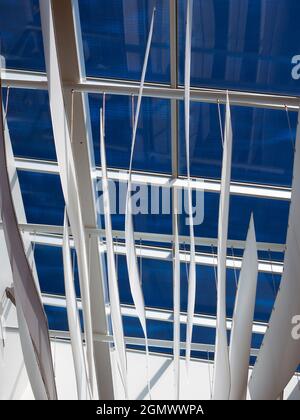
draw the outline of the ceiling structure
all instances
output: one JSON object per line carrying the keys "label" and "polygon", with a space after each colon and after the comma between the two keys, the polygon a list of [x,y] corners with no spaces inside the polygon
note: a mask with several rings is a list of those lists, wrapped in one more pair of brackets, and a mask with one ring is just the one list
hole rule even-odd
{"label": "ceiling structure", "polygon": [[[54,140],[59,141],[59,124],[53,108],[60,112],[50,86],[48,94],[47,60],[51,60],[51,48],[55,49],[62,78],[62,103],[68,124],[74,124],[72,146],[83,218],[87,235],[91,244],[90,255],[92,313],[97,343],[95,363],[107,380],[98,384],[103,396],[109,396],[112,391],[109,348],[112,337],[108,324],[109,306],[103,263],[105,236],[102,217],[96,217],[97,180],[101,179],[100,155],[99,110],[106,93],[106,146],[108,175],[120,189],[128,177],[132,126],[131,106],[133,97],[137,97],[152,10],[156,4],[156,17],[144,89],[133,164],[133,181],[142,185],[151,184],[167,190],[171,185],[188,186],[184,138],[184,86],[185,1],[181,0],[108,0],[103,1],[85,0],[52,2],[52,17],[40,9],[38,0],[15,1],[0,0],[0,54],[5,58],[5,70],[2,74],[9,132],[27,221],[20,220],[20,229],[30,233],[38,276],[51,335],[66,337],[68,330],[63,276],[62,245],[64,202]],[[220,124],[224,123],[226,93],[229,89],[232,118],[233,136],[227,266],[227,327],[230,331],[240,266],[251,212],[255,223],[259,261],[259,270],[251,350],[251,366],[255,362],[279,288],[283,265],[293,170],[294,146],[299,105],[300,81],[292,78],[292,59],[298,52],[300,3],[296,0],[212,1],[195,1],[193,18],[191,86],[190,168],[194,192],[204,190],[204,220],[195,227],[197,284],[192,351],[192,358],[205,360],[214,358],[217,295],[215,279],[218,216],[222,155]],[[173,280],[172,257],[174,221],[172,214],[174,195],[170,194],[170,214],[139,214],[134,217],[136,243],[145,300],[150,351],[160,353],[173,353]],[[124,214],[116,214],[111,217],[116,248],[119,288],[127,347],[144,351],[143,333],[133,307],[127,272],[124,239]],[[189,232],[185,213],[179,217],[181,268],[181,341],[185,342],[187,300],[187,274],[189,247]],[[45,42],[46,34],[52,24],[56,37]],[[75,265],[76,291],[80,301],[80,288]],[[72,116],[72,100],[77,101]]]}

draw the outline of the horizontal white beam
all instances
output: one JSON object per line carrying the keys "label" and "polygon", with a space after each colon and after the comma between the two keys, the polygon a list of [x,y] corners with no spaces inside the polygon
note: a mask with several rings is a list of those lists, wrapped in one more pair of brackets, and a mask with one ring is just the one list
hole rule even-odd
{"label": "horizontal white beam", "polygon": [[[173,349],[173,341],[169,340],[152,339],[148,338],[148,347],[156,347],[169,349]],[[191,343],[191,351],[196,351],[214,353],[215,346],[210,344],[198,343]],[[127,345],[145,346],[145,339],[138,337],[130,337],[126,336],[125,339],[126,346]],[[50,337],[54,339],[69,339],[69,332],[63,331],[50,330]],[[113,344],[114,340],[112,335],[95,334],[95,340],[101,342],[107,342]],[[257,356],[258,352],[258,349],[251,349],[251,356]],[[180,349],[185,351],[185,342],[180,342]]]}
{"label": "horizontal white beam", "polygon": [[[24,223],[20,223],[19,228],[24,232],[28,232],[35,235],[37,233],[47,235],[63,235],[63,226]],[[161,234],[146,232],[134,232],[136,242],[137,241],[150,242],[154,242],[170,244],[173,242],[173,236],[170,234]],[[261,251],[280,252],[284,252],[286,247],[282,244],[280,244],[261,242],[257,242],[257,249]],[[195,242],[196,246],[205,246],[210,247],[212,246],[217,247],[217,238],[213,238],[195,237]],[[239,249],[241,250],[245,248],[245,241],[231,240],[227,240],[227,248]],[[105,237],[105,229],[98,229],[87,227],[85,227],[85,231],[89,234],[98,236]],[[125,239],[125,232],[121,230],[113,230],[112,232],[114,239]],[[179,235],[179,243],[188,245],[190,241],[190,237],[183,235]],[[1,228],[1,221],[0,226]]]}
{"label": "horizontal white beam", "polygon": [[[160,321],[165,322],[173,322],[173,312],[169,310],[164,310],[152,308],[146,308],[146,318],[150,320]],[[212,328],[216,328],[216,318],[212,316],[201,315],[199,314],[194,314],[193,324],[196,326]],[[50,306],[64,308],[66,307],[66,300],[64,296],[60,296],[43,294],[42,298],[44,305],[48,305]],[[137,317],[135,307],[128,305],[121,305],[121,311],[123,316],[132,317]],[[252,332],[256,334],[264,334],[267,328],[267,324],[256,322],[254,322]],[[180,317],[180,321],[182,324],[186,324],[187,317],[185,313],[181,313]],[[232,325],[232,320],[228,318],[227,323],[227,329],[231,331]],[[110,313],[110,308],[109,303],[106,307],[106,314],[109,315]],[[78,308],[81,309],[81,301],[82,300],[78,299]]]}
{"label": "horizontal white beam", "polygon": [[[284,109],[287,107],[293,111],[299,110],[299,98],[292,96],[265,94],[236,91],[229,91],[231,105],[259,107],[278,109]],[[90,93],[105,93],[121,95],[138,95],[139,83],[131,81],[96,78],[87,78],[77,83],[65,83],[66,87],[75,91]],[[8,86],[16,88],[43,89],[47,89],[47,78],[45,73],[21,71],[19,70],[7,69],[2,73],[3,82],[3,86]],[[151,83],[146,83],[144,89],[143,96],[150,97],[183,100],[184,96],[184,88],[180,86],[176,88],[167,85]],[[226,90],[198,88],[191,87],[191,101],[214,103],[220,102],[225,104],[226,98]]]}
{"label": "horizontal white beam", "polygon": [[[148,338],[148,343],[149,347],[156,347],[169,349],[173,349],[173,341],[169,340],[151,339]],[[70,341],[70,336],[69,331],[51,330],[49,332],[50,338],[52,341],[65,340]],[[214,345],[201,343],[192,343],[191,347],[192,351],[196,351],[208,353],[214,353]],[[125,345],[132,345],[144,347],[145,345],[145,339],[138,337],[133,337],[125,336]],[[95,341],[101,342],[105,342],[113,344],[114,340],[112,335],[94,334]],[[17,332],[19,328],[10,326],[5,328],[7,332]],[[256,357],[258,353],[258,349],[252,348],[250,355]],[[185,350],[185,342],[181,342],[180,345],[181,350]]]}
{"label": "horizontal white beam", "polygon": [[[291,189],[272,186],[267,186],[232,182],[230,188],[230,193],[236,195],[283,200],[291,200]],[[187,188],[188,182],[186,178],[178,178],[174,180],[171,176],[156,174],[141,173],[135,172],[132,176],[132,182],[141,185],[153,185],[161,187],[170,187]],[[15,159],[17,170],[55,174],[59,174],[58,165],[54,162],[50,162],[19,158]],[[220,192],[220,181],[207,179],[193,178],[191,182],[192,189],[216,193]],[[109,179],[121,182],[127,182],[128,178],[128,174],[127,170],[108,169],[108,176]],[[96,169],[93,174],[94,178],[101,178],[101,169]]]}
{"label": "horizontal white beam", "polygon": [[1,69],[1,74],[3,83],[1,84],[5,87],[27,89],[34,89],[47,90],[48,88],[47,76],[46,73],[40,72],[33,72],[20,70],[10,69]]}
{"label": "horizontal white beam", "polygon": [[[136,252],[138,257],[160,260],[172,261],[172,251],[169,249],[142,245],[136,247]],[[58,236],[45,235],[34,233],[30,235],[34,243],[52,246],[62,246],[62,238]],[[283,271],[283,264],[280,262],[260,260],[258,267],[259,271],[269,273],[277,274],[281,275]],[[196,253],[196,264],[210,266],[217,266],[217,256],[206,253]],[[226,262],[227,268],[236,269],[240,269],[242,261],[241,257],[233,257],[228,256]],[[114,248],[115,253],[121,255],[126,255],[125,244],[119,243],[115,243]],[[189,251],[184,252],[180,251],[180,260],[182,263],[189,262]],[[106,252],[106,248],[105,244],[100,244],[100,252]],[[72,240],[71,245],[72,247]]]}

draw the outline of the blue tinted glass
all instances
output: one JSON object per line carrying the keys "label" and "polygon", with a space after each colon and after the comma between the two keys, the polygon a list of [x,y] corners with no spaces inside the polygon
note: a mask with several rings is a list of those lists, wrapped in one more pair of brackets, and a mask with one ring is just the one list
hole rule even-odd
{"label": "blue tinted glass", "polygon": [[[147,331],[148,337],[152,339],[173,340],[173,326],[172,322],[165,322],[153,320],[147,320]],[[193,331],[193,342],[197,343],[214,344],[215,340],[215,329],[206,327],[194,326]],[[125,336],[133,337],[135,336],[140,337],[144,337],[144,335],[138,319],[133,317],[123,317],[124,323],[124,330]],[[186,330],[186,326],[182,323],[180,334],[181,340],[185,341]]]}
{"label": "blue tinted glass", "polygon": [[[168,309],[173,309],[172,284],[172,263],[169,261],[163,261],[148,259],[145,258],[139,261],[142,274],[142,282],[145,301],[145,305],[149,307],[163,308]],[[127,270],[126,257],[119,255],[118,258],[118,277],[121,302],[125,304],[133,304],[129,283]]]}
{"label": "blue tinted glass", "polygon": [[94,76],[136,80],[140,80],[153,7],[156,3],[156,15],[152,42],[146,77],[147,81],[169,82],[170,78],[169,37],[169,2],[164,0],[100,0],[79,0],[79,6],[87,76]]}
{"label": "blue tinted glass", "polygon": [[[133,169],[152,172],[171,172],[171,154],[170,101],[161,99],[143,98],[142,101],[134,153],[133,165]],[[108,167],[128,169],[129,165],[132,136],[132,98],[127,96],[106,95],[106,112],[105,131],[107,163]],[[99,110],[102,105],[102,96],[98,95],[89,95],[95,159],[96,164],[100,165],[99,136]]]}
{"label": "blue tinted glass", "polygon": [[[254,197],[231,195],[230,198],[229,223],[229,230],[228,235],[229,239],[242,240],[246,239],[251,213],[253,211],[257,242],[262,242],[279,243],[284,244],[286,239],[287,226],[289,206],[289,202],[281,200],[265,199]],[[195,236],[217,238],[218,230],[219,194],[206,192],[204,195],[204,219],[202,224],[195,225]],[[184,235],[189,235],[189,227],[186,223],[186,214],[180,215],[180,232]]]}
{"label": "blue tinted glass", "polygon": [[[44,308],[46,313],[47,319],[48,317],[49,330],[68,331],[69,331],[68,323],[67,314],[66,308],[60,307],[56,307],[45,305]],[[81,324],[81,328],[83,332],[83,326],[83,320],[82,311],[79,311],[79,313]]]}
{"label": "blue tinted glass", "polygon": [[[46,305],[45,310],[48,320],[50,330],[65,331],[69,330],[68,326],[67,313],[65,308],[53,307]],[[173,339],[173,324],[169,322],[164,322],[152,320],[147,320],[147,327],[148,337],[151,339],[158,339],[172,341]],[[215,329],[206,327],[194,326],[193,331],[193,343],[198,343],[211,345],[215,345]],[[144,336],[138,319],[131,317],[123,317],[124,333],[126,337],[142,337]],[[205,352],[193,351],[191,356],[193,357],[205,360],[214,360],[214,354]],[[253,333],[252,338],[251,348],[259,349],[263,339],[263,335]],[[172,354],[172,349],[170,348],[150,347],[150,351],[166,354]],[[185,341],[186,326],[182,324],[180,331],[181,340]],[[125,347],[140,350],[146,350],[143,346],[128,345]],[[83,332],[83,322],[82,313],[80,310],[80,317],[82,330]],[[250,361],[250,365],[255,364],[255,357],[251,357]],[[181,355],[184,356],[184,351],[181,351]],[[228,331],[228,340],[230,335]]]}
{"label": "blue tinted glass", "polygon": [[[162,234],[172,234],[172,211],[171,202],[169,208],[165,207],[166,214],[151,212],[151,190],[149,186],[144,185],[142,186],[132,186],[132,207],[138,209],[139,213],[133,215],[135,232],[146,232]],[[110,184],[110,193],[112,228],[115,230],[125,230],[125,212],[126,202],[127,184],[125,183],[114,182]],[[100,209],[102,215],[99,219],[99,226],[104,227],[105,226],[103,214],[102,195],[102,184],[100,180],[98,184],[98,209]],[[166,190],[166,203],[168,198],[171,199],[170,189],[163,188]]]}
{"label": "blue tinted glass", "polygon": [[44,160],[56,160],[56,155],[52,129],[52,125],[49,104],[48,91],[21,89],[11,89],[9,90],[7,119],[14,155],[18,157],[32,158]]}
{"label": "blue tinted glass", "polygon": [[34,172],[18,171],[18,176],[20,184],[27,220],[28,223],[63,225],[64,209],[64,200],[61,188],[60,179],[58,175]]}
{"label": "blue tinted glass", "polygon": [[[173,310],[173,281],[172,262],[155,260],[143,258],[142,261],[139,259],[142,275],[142,283],[146,306],[163,309]],[[216,304],[217,300],[215,276],[215,271],[213,266],[196,265],[197,279],[195,313],[216,316]],[[280,276],[260,272],[258,276],[257,297],[254,317],[256,321],[268,321],[280,282]],[[128,277],[126,261],[126,257],[118,255],[118,268],[120,299],[123,304],[133,304]],[[236,292],[236,276],[239,277],[239,270],[227,269],[227,316],[232,318]],[[188,268],[186,264],[181,264],[181,311],[187,312],[188,282],[187,278]]]}
{"label": "blue tinted glass", "polygon": [[[36,266],[39,279],[40,286],[42,293],[60,295],[65,295],[63,266],[62,249],[61,247],[36,244],[34,246],[34,253]],[[76,294],[79,298],[80,293],[76,255],[73,249],[71,251],[72,261],[74,265],[74,274]]]}
{"label": "blue tinted glass", "polygon": [[260,272],[258,277],[258,281],[256,297],[255,308],[255,320],[264,322],[268,322],[272,311],[275,300],[279,287],[281,279],[280,275],[273,274]]}
{"label": "blue tinted glass", "polygon": [[[149,320],[147,322],[147,330],[149,338],[154,339],[162,339],[172,341],[173,339],[173,327],[172,323]],[[192,339],[193,343],[198,343],[210,345],[215,345],[215,329],[213,328],[194,326],[193,331],[193,337]],[[124,325],[125,335],[131,337],[136,336],[143,337],[143,333],[138,320],[135,318],[123,317]],[[214,353],[201,352],[197,351],[192,351],[192,357],[193,357],[205,360],[214,360]],[[263,334],[253,334],[252,339],[251,348],[258,349],[260,348],[263,338]],[[151,347],[150,351],[166,354],[171,354],[174,352],[169,348]],[[180,337],[182,341],[185,341],[186,325],[181,325]],[[144,347],[140,346],[130,346],[127,348],[133,348],[139,350],[144,350]],[[250,365],[254,364],[256,358],[251,358]],[[181,356],[184,356],[184,351],[181,351]],[[230,334],[228,330],[228,341]]]}
{"label": "blue tinted glass", "polygon": [[0,0],[0,54],[4,56],[6,60],[6,67],[9,68],[28,70],[45,71],[44,53],[38,0]]}
{"label": "blue tinted glass", "polygon": [[[261,260],[283,262],[284,256],[284,252],[276,252],[268,250],[258,250],[258,259]],[[243,257],[244,250],[242,249],[233,249],[230,247],[227,252],[228,252],[228,255],[235,257]],[[196,250],[199,249],[201,253],[202,252],[206,252],[210,253],[214,252],[216,255],[217,251],[217,247],[214,247],[210,246],[208,247],[197,247]],[[282,248],[283,250],[284,246],[282,243]]]}
{"label": "blue tinted glass", "polygon": [[[68,331],[68,324],[66,308],[53,307],[47,305],[44,307],[47,316],[50,330],[64,331]],[[173,327],[172,323],[151,320],[147,320],[147,327],[149,339],[158,339],[173,340]],[[193,331],[193,343],[202,343],[211,345],[215,345],[215,329],[213,328],[194,326]],[[125,336],[134,337],[143,337],[143,333],[138,319],[130,317],[123,317],[124,332]],[[192,351],[190,356],[204,360],[214,360],[214,353],[201,352],[197,351]],[[252,334],[252,339],[251,348],[259,349],[262,343],[263,335],[257,334]],[[165,354],[172,354],[172,348],[149,347],[149,350],[153,352]],[[135,349],[145,351],[145,346],[126,345],[127,348]],[[185,334],[186,328],[182,324],[180,334],[183,341],[185,340]],[[251,355],[250,360],[250,365],[253,366],[257,358]],[[82,311],[79,312],[82,332],[83,330],[83,322]],[[184,356],[184,351],[181,351],[181,355]],[[298,367],[298,372],[300,367]]]}
{"label": "blue tinted glass", "polygon": [[[297,122],[297,112],[289,112],[288,117],[285,110],[278,110],[231,106],[233,136],[232,168],[231,179],[235,181],[286,186],[290,186],[292,179],[294,148],[294,144]],[[220,126],[217,105],[191,102],[190,134],[190,145],[191,175],[206,178],[220,178],[222,163],[222,142],[220,132]],[[184,110],[183,103],[180,104],[180,122],[179,139],[180,156],[179,165],[180,174],[186,175],[186,161],[184,127]],[[222,105],[222,124],[224,128],[224,109]],[[291,127],[290,133],[288,118],[289,118]]]}
{"label": "blue tinted glass", "polygon": [[[265,92],[300,94],[300,81],[292,78],[292,57],[300,53],[299,48],[300,29],[297,18],[300,14],[300,2],[296,0],[240,0],[236,1],[224,0],[194,1],[193,17],[191,85]],[[184,75],[185,33],[186,1],[179,0],[178,26],[179,46],[179,79],[182,84]]]}
{"label": "blue tinted glass", "polygon": [[284,258],[284,252],[278,252],[262,251],[258,251],[258,258],[261,260],[270,260],[274,261],[283,262]]}

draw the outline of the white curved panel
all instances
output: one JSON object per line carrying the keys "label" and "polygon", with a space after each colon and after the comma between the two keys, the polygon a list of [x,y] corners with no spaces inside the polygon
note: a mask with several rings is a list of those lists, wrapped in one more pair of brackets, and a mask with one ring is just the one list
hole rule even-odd
{"label": "white curved panel", "polygon": [[246,241],[246,245],[243,257],[242,266],[240,273],[233,317],[230,341],[230,350],[229,354],[231,378],[230,397],[231,400],[242,400],[246,398],[249,364],[254,313],[257,283],[258,267],[258,258],[257,254],[255,230],[253,216],[251,217]]}
{"label": "white curved panel", "polygon": [[[130,157],[128,186],[126,200],[125,225],[125,233],[126,255],[129,279],[130,287],[133,300],[136,308],[137,314],[141,324],[145,338],[148,372],[149,370],[149,355],[146,323],[144,297],[140,281],[136,252],[134,237],[134,231],[132,211],[132,201],[131,197],[132,181],[132,165],[139,115],[145,78],[151,43],[152,39],[155,13],[155,8],[153,11],[147,44],[143,67],[137,104],[134,121],[133,133],[132,138],[131,155]],[[150,396],[150,390],[149,373],[147,378],[148,382],[149,394]]]}
{"label": "white curved panel", "polygon": [[281,393],[288,383],[300,362],[300,336],[297,332],[296,317],[300,315],[300,282],[299,278],[300,268],[300,190],[300,131],[299,127],[300,119],[299,113],[297,131],[292,188],[292,193],[289,216],[285,256],[284,261],[284,269],[280,286],[269,323],[269,327],[266,333],[261,347],[250,379],[249,386],[250,394],[252,399],[275,400]]}
{"label": "white curved panel", "polygon": [[195,304],[196,288],[196,275],[195,252],[194,226],[192,212],[192,194],[190,174],[190,83],[191,61],[191,41],[192,27],[193,5],[193,0],[187,0],[186,38],[185,53],[185,83],[184,87],[185,91],[184,101],[185,109],[185,134],[186,154],[187,170],[188,186],[187,190],[188,196],[188,206],[190,238],[190,258],[188,284],[188,298],[187,319],[186,342],[186,365],[188,370],[190,359],[193,325],[193,321]]}
{"label": "white curved panel", "polygon": [[67,213],[65,210],[64,222],[63,243],[63,256],[64,278],[67,314],[70,334],[73,359],[76,378],[77,394],[79,400],[87,400],[91,399],[91,392],[89,383],[83,346],[80,321],[77,304],[71,258],[69,238]]}
{"label": "white curved panel", "polygon": [[120,371],[126,399],[128,398],[127,373],[126,351],[122,319],[117,276],[113,243],[111,217],[109,190],[106,161],[106,159],[104,125],[104,119],[105,117],[101,109],[100,114],[100,145],[101,157],[102,179],[104,210],[107,253],[107,265],[111,315],[113,333],[118,366]]}
{"label": "white curved panel", "polygon": [[22,309],[19,298],[15,294],[16,300],[16,307],[19,330],[19,333],[22,349],[26,369],[34,397],[37,400],[49,400],[47,394],[38,363],[37,362],[36,355],[32,341],[30,335],[29,329],[25,318]]}
{"label": "white curved panel", "polygon": [[[42,304],[40,294],[38,289],[26,255],[23,241],[20,233],[12,196],[8,172],[5,141],[1,91],[1,79],[0,82],[0,207],[4,234],[13,277],[16,302],[20,316],[20,334],[23,354],[30,381],[32,382],[33,390],[37,399],[57,399],[57,394],[53,369],[47,319]],[[38,381],[39,385],[35,386]]]}

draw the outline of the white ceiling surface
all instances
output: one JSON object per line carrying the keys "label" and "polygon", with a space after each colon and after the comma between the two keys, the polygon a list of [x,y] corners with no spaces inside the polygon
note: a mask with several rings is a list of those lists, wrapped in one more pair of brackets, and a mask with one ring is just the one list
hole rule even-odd
{"label": "white ceiling surface", "polygon": [[[0,399],[34,399],[21,355],[19,336],[17,332],[8,332],[6,336],[5,367],[0,362]],[[52,348],[58,395],[59,399],[77,400],[77,396],[71,346],[68,342],[52,341]],[[185,361],[181,358],[180,365],[181,370],[180,393],[180,399],[205,400],[210,398],[210,390],[209,381],[212,377],[213,365],[197,360],[191,360],[189,381],[186,376]],[[174,398],[174,379],[172,358],[166,356],[150,354],[150,374],[152,386],[152,400],[166,400]],[[129,399],[148,399],[146,380],[146,366],[144,353],[127,351],[128,371]],[[300,394],[299,380],[295,375],[285,389],[284,399],[300,399]],[[120,380],[117,376],[115,363],[113,361],[113,375],[116,399],[124,399],[123,387]],[[112,351],[112,361],[115,355]]]}

